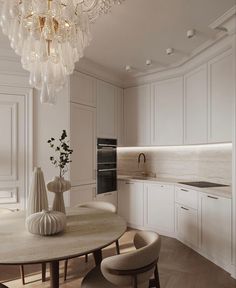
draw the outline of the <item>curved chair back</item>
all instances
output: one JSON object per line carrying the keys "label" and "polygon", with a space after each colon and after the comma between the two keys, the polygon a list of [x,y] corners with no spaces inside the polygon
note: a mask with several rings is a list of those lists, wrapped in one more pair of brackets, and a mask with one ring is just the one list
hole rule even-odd
{"label": "curved chair back", "polygon": [[112,204],[107,202],[99,201],[90,201],[92,202],[88,202],[77,205],[76,207],[81,207],[92,208],[99,209],[107,211],[114,213],[116,213],[116,207]]}
{"label": "curved chair back", "polygon": [[134,244],[137,250],[132,252],[120,255],[109,257],[103,260],[101,264],[101,269],[102,273],[107,280],[115,285],[119,287],[148,287],[149,280],[157,266],[157,263],[159,256],[161,244],[161,238],[157,233],[153,232],[146,231],[142,231],[137,233],[134,238]]}

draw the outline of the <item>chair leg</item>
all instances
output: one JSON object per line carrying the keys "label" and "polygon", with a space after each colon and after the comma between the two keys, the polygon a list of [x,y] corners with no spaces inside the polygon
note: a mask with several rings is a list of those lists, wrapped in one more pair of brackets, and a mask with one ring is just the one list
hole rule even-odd
{"label": "chair leg", "polygon": [[42,263],[41,267],[42,271],[42,282],[46,282],[46,263]]}
{"label": "chair leg", "polygon": [[149,284],[149,288],[156,287],[156,288],[160,288],[160,284],[159,275],[158,266],[156,265],[154,272],[154,279],[150,279]]}
{"label": "chair leg", "polygon": [[64,265],[64,281],[66,281],[67,277],[68,264],[68,260],[65,260]]}
{"label": "chair leg", "polygon": [[25,280],[24,267],[23,265],[20,265],[20,272],[23,286],[24,284],[25,286]]}
{"label": "chair leg", "polygon": [[85,257],[85,263],[89,262],[88,261],[88,254],[86,254]]}
{"label": "chair leg", "polygon": [[115,243],[116,243],[116,248],[117,254],[121,254],[120,253],[119,241],[117,239]]}

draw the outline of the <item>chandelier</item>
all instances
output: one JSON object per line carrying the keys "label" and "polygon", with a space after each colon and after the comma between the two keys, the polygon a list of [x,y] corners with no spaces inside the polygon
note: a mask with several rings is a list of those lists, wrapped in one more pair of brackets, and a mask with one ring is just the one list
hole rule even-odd
{"label": "chandelier", "polygon": [[90,23],[95,21],[98,16],[109,11],[112,5],[124,1],[122,0],[3,0],[2,12],[0,18],[0,23],[3,33],[8,36],[12,47],[17,54],[21,56],[21,61],[23,68],[30,72],[30,76],[29,81],[31,86],[41,91],[40,96],[41,103],[55,103],[55,99],[56,93],[62,89],[66,81],[66,76],[73,73],[75,67],[75,63],[83,56],[83,51],[89,44],[91,40]]}

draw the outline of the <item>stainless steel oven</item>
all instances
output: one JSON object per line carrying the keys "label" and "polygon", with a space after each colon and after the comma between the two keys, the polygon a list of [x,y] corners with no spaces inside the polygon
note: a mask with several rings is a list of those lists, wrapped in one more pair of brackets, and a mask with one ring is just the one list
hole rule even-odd
{"label": "stainless steel oven", "polygon": [[108,139],[98,138],[97,141],[97,193],[100,194],[108,192],[116,191],[117,189],[117,140],[115,139]]}

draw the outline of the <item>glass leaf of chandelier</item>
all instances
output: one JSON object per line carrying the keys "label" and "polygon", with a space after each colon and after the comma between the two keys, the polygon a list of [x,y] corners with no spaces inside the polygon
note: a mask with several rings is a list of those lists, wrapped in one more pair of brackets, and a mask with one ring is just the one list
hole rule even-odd
{"label": "glass leaf of chandelier", "polygon": [[3,33],[8,36],[11,46],[17,54],[21,56],[21,62],[24,69],[30,72],[30,85],[41,91],[40,98],[42,103],[55,103],[55,99],[56,93],[62,89],[65,84],[67,75],[73,74],[75,64],[83,55],[84,50],[89,44],[91,40],[90,23],[95,21],[101,14],[109,12],[112,5],[124,1],[122,0],[2,0],[3,4],[0,19],[0,23]]}

